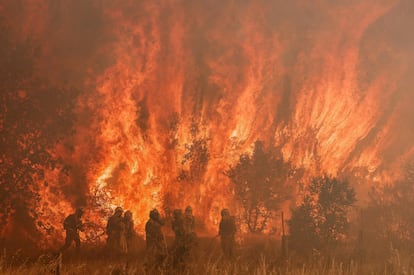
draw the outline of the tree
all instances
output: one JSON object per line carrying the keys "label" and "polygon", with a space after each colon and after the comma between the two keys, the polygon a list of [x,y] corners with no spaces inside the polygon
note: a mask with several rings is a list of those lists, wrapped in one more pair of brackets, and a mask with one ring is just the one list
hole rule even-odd
{"label": "tree", "polygon": [[34,210],[36,204],[39,200],[39,183],[47,184],[44,179],[45,170],[64,168],[62,161],[54,151],[56,145],[73,132],[74,114],[76,100],[78,91],[74,89],[67,89],[52,87],[46,83],[42,82],[37,78],[34,70],[35,58],[35,45],[29,41],[22,44],[13,44],[7,27],[0,22],[0,58],[2,65],[0,69],[0,161],[0,236],[6,223],[12,221],[28,232],[28,236],[34,236],[39,225],[33,223],[38,214]]}
{"label": "tree", "polygon": [[200,180],[206,171],[207,165],[210,159],[210,155],[208,147],[209,138],[203,137],[199,137],[199,126],[196,121],[192,121],[190,131],[192,139],[190,144],[185,144],[186,152],[181,163],[183,166],[186,165],[188,169],[182,169],[178,177],[180,181],[186,180],[191,182],[195,181]]}
{"label": "tree", "polygon": [[289,222],[290,234],[290,246],[292,249],[305,254],[309,253],[312,249],[316,249],[320,250],[334,247],[346,235],[348,227],[347,212],[351,206],[355,203],[355,192],[348,182],[326,176],[313,178],[309,186],[308,186],[302,202],[297,208],[292,210],[292,215]]}
{"label": "tree", "polygon": [[296,208],[292,210],[292,217],[288,222],[290,234],[289,244],[290,248],[296,251],[306,254],[314,248],[318,247],[319,241],[316,218],[317,213],[312,201],[309,196],[305,196],[304,200],[301,205]]}
{"label": "tree", "polygon": [[414,207],[414,164],[407,164],[404,169],[405,175],[400,179],[390,184],[381,186],[373,187],[370,193],[370,201],[369,205],[361,209],[361,227],[368,237],[371,243],[375,243],[378,251],[379,244],[385,244],[381,249],[388,250],[390,242],[395,247],[402,249],[412,249],[414,241],[414,213],[412,210]]}
{"label": "tree", "polygon": [[238,163],[234,167],[230,167],[226,172],[226,174],[234,185],[236,198],[239,200],[243,208],[243,220],[247,226],[250,232],[260,233],[265,229],[268,221],[279,207],[281,203],[289,199],[291,192],[292,185],[288,183],[288,179],[294,175],[294,170],[289,162],[285,161],[281,152],[278,148],[265,149],[262,141],[256,141],[252,155],[246,154],[241,155]]}

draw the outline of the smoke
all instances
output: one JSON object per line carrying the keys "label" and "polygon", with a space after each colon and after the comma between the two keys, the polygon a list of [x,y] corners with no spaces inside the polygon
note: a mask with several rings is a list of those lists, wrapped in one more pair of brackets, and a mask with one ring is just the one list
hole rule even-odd
{"label": "smoke", "polygon": [[[29,1],[19,0],[0,4],[4,24],[9,30],[8,39],[16,46],[31,40],[36,46],[32,52],[34,76],[42,85],[78,89],[75,108],[76,122],[73,132],[51,148],[53,155],[62,160],[64,166],[47,172],[48,188],[39,187],[40,201],[34,209],[52,208],[34,219],[57,229],[65,214],[80,206],[86,206],[88,218],[102,223],[112,207],[120,205],[133,211],[137,227],[141,232],[149,210],[157,206],[168,212],[168,208],[197,205],[196,214],[208,230],[213,230],[221,207],[234,205],[232,186],[223,172],[237,161],[240,154],[250,152],[255,141],[262,140],[267,144],[281,147],[285,159],[306,170],[306,178],[323,173],[358,177],[362,182],[378,184],[400,177],[402,165],[413,158],[413,74],[414,39],[410,33],[414,4],[410,1],[315,1],[311,4],[304,1],[180,1]],[[62,204],[52,207],[50,202],[60,200]],[[44,236],[50,233],[37,226]]]}

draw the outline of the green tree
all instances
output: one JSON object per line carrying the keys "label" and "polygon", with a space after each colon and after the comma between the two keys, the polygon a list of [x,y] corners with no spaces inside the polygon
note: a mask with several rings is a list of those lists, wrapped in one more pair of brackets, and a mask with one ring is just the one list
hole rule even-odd
{"label": "green tree", "polygon": [[289,222],[290,234],[290,248],[304,254],[308,253],[313,249],[323,250],[334,247],[346,234],[349,226],[347,218],[347,213],[349,209],[356,201],[354,190],[347,181],[343,181],[326,176],[313,178],[305,193],[303,201],[301,205],[292,211],[292,216]]}
{"label": "green tree", "polygon": [[292,177],[295,173],[290,162],[285,161],[281,152],[278,148],[265,149],[263,142],[256,140],[252,155],[246,154],[241,155],[238,163],[234,167],[230,167],[226,172],[226,174],[234,185],[235,193],[236,197],[240,202],[243,207],[243,220],[247,226],[250,232],[260,233],[265,229],[268,221],[279,207],[281,203],[289,199],[292,191],[292,184],[288,184],[288,179]]}

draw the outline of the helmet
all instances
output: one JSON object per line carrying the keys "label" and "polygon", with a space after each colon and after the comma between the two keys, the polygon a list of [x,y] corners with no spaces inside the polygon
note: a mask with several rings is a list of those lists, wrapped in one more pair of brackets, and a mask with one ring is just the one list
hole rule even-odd
{"label": "helmet", "polygon": [[129,210],[127,210],[124,215],[125,217],[131,219],[132,217],[132,212]]}
{"label": "helmet", "polygon": [[153,219],[157,220],[159,218],[159,214],[158,210],[154,208],[154,209],[150,211],[149,216],[152,220]]}
{"label": "helmet", "polygon": [[192,207],[191,206],[187,206],[185,209],[185,212],[188,213],[192,213]]}
{"label": "helmet", "polygon": [[182,215],[182,210],[180,209],[175,209],[173,212],[173,217],[176,218],[180,218]]}
{"label": "helmet", "polygon": [[118,212],[122,213],[123,211],[122,207],[119,207],[119,206],[115,208],[115,213],[119,213]]}
{"label": "helmet", "polygon": [[79,217],[80,216],[84,213],[84,209],[82,207],[77,209],[76,208],[75,215],[76,213]]}
{"label": "helmet", "polygon": [[223,208],[225,209],[222,209],[221,214],[222,217],[225,217],[230,216],[230,213],[228,209],[227,208]]}

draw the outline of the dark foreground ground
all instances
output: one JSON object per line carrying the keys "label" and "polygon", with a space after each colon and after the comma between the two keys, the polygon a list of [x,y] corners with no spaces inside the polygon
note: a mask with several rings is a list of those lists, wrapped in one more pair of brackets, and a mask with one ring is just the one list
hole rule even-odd
{"label": "dark foreground ground", "polygon": [[[159,269],[149,271],[145,269],[145,257],[144,242],[140,241],[136,251],[127,255],[114,255],[103,246],[84,245],[79,253],[73,248],[60,255],[51,251],[38,252],[23,249],[12,251],[3,250],[0,259],[0,274],[85,274],[89,275],[96,274],[212,274],[253,274],[257,275],[266,274],[414,274],[414,258],[408,253],[404,253],[397,250],[390,250],[386,257],[366,256],[354,255],[351,250],[344,248],[338,253],[323,256],[316,251],[306,259],[300,258],[291,253],[286,257],[281,257],[281,244],[279,240],[255,236],[246,239],[237,244],[235,258],[230,260],[224,258],[221,252],[219,238],[200,238],[197,248],[192,252],[184,270],[177,270],[172,267],[172,255],[168,256],[165,266]],[[168,238],[166,243],[171,244],[173,239]]]}

